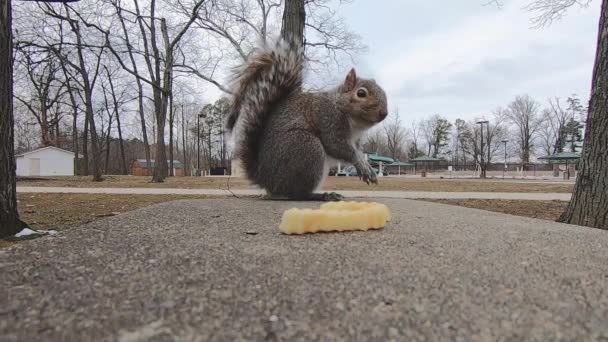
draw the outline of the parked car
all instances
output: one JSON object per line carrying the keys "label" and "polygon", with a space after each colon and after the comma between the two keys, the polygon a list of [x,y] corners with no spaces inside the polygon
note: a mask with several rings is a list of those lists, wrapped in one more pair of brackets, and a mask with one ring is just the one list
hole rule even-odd
{"label": "parked car", "polygon": [[355,167],[353,166],[349,166],[342,168],[342,170],[341,171],[336,173],[336,176],[358,176],[358,173]]}
{"label": "parked car", "polygon": [[[358,172],[354,166],[347,166],[340,171],[342,172],[338,172],[337,171],[336,176],[359,176]],[[379,170],[376,168],[372,168],[376,175],[379,173]],[[384,170],[383,169],[383,174],[384,176],[388,176],[388,171]]]}

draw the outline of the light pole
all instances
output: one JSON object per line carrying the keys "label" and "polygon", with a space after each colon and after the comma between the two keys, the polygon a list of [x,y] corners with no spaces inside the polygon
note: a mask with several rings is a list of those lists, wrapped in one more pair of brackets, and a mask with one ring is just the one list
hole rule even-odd
{"label": "light pole", "polygon": [[507,144],[508,140],[506,139],[505,139],[501,141],[504,145],[504,165],[503,174],[503,178],[504,180],[506,169],[507,171]]}
{"label": "light pole", "polygon": [[481,129],[480,146],[480,163],[481,171],[480,178],[486,178],[486,167],[484,164],[484,151],[483,130],[483,124],[489,124],[489,121],[485,120],[481,120],[483,121],[478,121],[477,124],[480,124]]}
{"label": "light pole", "polygon": [[206,115],[202,110],[197,116],[197,166],[196,175],[198,176],[202,175],[200,173],[200,118],[205,117]]}

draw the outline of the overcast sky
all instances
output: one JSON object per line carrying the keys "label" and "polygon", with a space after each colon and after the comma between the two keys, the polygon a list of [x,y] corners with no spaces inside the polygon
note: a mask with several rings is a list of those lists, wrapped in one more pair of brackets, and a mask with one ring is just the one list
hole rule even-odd
{"label": "overcast sky", "polygon": [[381,1],[357,0],[342,7],[341,14],[352,29],[362,36],[364,43],[370,47],[368,53],[360,58],[357,67],[361,75],[373,77],[386,89],[390,107],[398,106],[400,114],[407,122],[437,113],[453,120],[459,117],[469,119],[488,113],[498,106],[505,106],[518,94],[526,93],[544,103],[548,97],[566,97],[576,92],[586,104],[588,98],[596,41],[600,1],[595,1],[587,8],[572,7],[562,20],[542,29],[532,29],[529,20],[533,14],[521,9],[529,0],[504,0],[502,9],[491,6],[483,6],[484,0],[425,0],[385,0]]}

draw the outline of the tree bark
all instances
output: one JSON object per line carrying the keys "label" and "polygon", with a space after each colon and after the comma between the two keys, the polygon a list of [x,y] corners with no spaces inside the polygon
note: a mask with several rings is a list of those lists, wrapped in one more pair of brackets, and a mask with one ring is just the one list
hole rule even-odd
{"label": "tree bark", "polygon": [[286,0],[282,20],[281,37],[292,44],[299,46],[304,46],[304,30],[306,17],[305,8],[305,0]]}
{"label": "tree bark", "polygon": [[183,159],[184,171],[184,175],[190,175],[188,172],[188,165],[186,157],[186,132],[185,125],[184,112],[183,103],[181,104],[182,122],[182,143]]}
{"label": "tree bark", "polygon": [[107,131],[106,140],[106,146],[105,163],[104,172],[105,174],[109,174],[109,159],[111,148],[111,135],[110,137],[112,121],[110,117],[110,120]]}
{"label": "tree bark", "polygon": [[[110,112],[110,108],[107,97],[107,93],[105,87],[106,86],[102,86],[104,101],[104,106],[108,115],[108,124],[107,131],[105,139],[106,141],[105,146],[106,144],[105,155],[104,174],[108,174],[109,166],[109,160],[111,148],[111,130],[113,117],[113,113]],[[103,132],[102,134],[102,140],[103,138]]]}
{"label": "tree bark", "polygon": [[85,119],[83,135],[83,141],[82,145],[83,151],[83,164],[82,175],[85,176],[89,176],[89,162],[88,145],[88,141],[89,121],[85,114]]}
{"label": "tree bark", "polygon": [[174,149],[173,140],[173,131],[174,117],[173,98],[173,94],[172,91],[169,97],[169,129],[170,127],[169,136],[169,176],[175,176],[174,173],[174,166],[173,159],[174,159],[173,152],[174,154],[173,147]]}
{"label": "tree bark", "polygon": [[580,170],[576,182],[572,199],[560,219],[562,222],[604,229],[608,229],[608,133],[608,85],[608,24],[606,20],[608,16],[608,0],[603,0],[599,22],[597,45],[587,123],[580,163]]}
{"label": "tree bark", "polygon": [[14,153],[14,137],[13,94],[12,77],[13,73],[12,46],[12,33],[11,28],[12,20],[10,0],[0,0],[0,238],[2,238],[14,235],[27,226],[20,220],[17,205],[16,182],[16,169]]}

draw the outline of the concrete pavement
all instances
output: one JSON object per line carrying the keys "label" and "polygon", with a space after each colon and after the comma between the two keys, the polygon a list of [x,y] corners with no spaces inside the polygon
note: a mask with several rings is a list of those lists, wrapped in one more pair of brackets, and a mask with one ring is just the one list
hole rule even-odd
{"label": "concrete pavement", "polygon": [[[338,190],[338,192],[348,198],[386,198],[409,199],[493,199],[516,200],[548,200],[569,201],[571,197],[571,193],[516,193],[494,192],[440,192],[408,191],[356,191]],[[227,196],[256,196],[264,194],[264,190],[248,189],[234,189],[229,191],[221,189],[190,189],[168,188],[86,188],[64,187],[32,187],[18,186],[17,191],[23,193],[85,193],[108,194],[154,194],[158,195],[165,194],[192,195]]]}
{"label": "concrete pavement", "polygon": [[212,199],[169,202],[104,219],[56,235],[23,242],[0,251],[0,341],[142,341],[327,340],[338,341],[477,340],[597,340],[608,338],[608,232],[605,231],[440,204],[396,199],[378,199],[391,208],[394,221],[379,231],[288,236],[279,233],[278,226],[283,210],[293,207],[317,207],[318,203],[271,202],[248,199]]}

